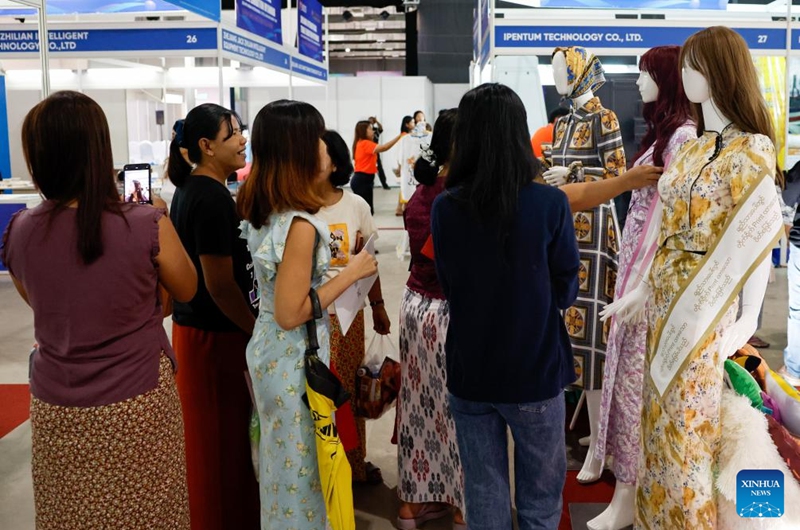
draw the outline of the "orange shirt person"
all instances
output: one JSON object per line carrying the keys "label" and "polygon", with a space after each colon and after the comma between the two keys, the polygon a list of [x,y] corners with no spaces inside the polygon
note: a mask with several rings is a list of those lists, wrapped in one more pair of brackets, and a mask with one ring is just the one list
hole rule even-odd
{"label": "orange shirt person", "polygon": [[531,139],[532,148],[536,157],[540,159],[544,157],[544,147],[553,144],[554,124],[558,117],[569,114],[569,110],[562,107],[558,107],[552,110],[551,110],[548,116],[548,125],[540,128],[535,132]]}
{"label": "orange shirt person", "polygon": [[380,145],[373,141],[374,137],[373,126],[369,121],[363,120],[356,124],[353,146],[354,166],[355,171],[350,181],[351,191],[365,200],[370,207],[370,211],[374,214],[373,197],[374,178],[377,171],[378,154],[391,149],[402,137],[405,133],[399,135],[385,144]]}

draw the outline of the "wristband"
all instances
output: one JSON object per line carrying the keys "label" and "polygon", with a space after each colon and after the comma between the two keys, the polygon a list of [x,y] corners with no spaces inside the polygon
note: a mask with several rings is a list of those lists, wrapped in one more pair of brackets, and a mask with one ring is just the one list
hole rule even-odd
{"label": "wristband", "polygon": [[385,304],[383,299],[378,299],[380,300],[371,301],[370,303],[370,307],[374,307]]}

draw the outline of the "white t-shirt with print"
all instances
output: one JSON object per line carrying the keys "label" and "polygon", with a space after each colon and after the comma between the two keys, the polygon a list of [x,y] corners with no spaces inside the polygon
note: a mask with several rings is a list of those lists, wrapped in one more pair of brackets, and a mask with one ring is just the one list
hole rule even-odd
{"label": "white t-shirt with print", "polygon": [[[328,244],[331,251],[331,262],[324,283],[333,278],[348,264],[357,240],[357,234],[360,233],[365,243],[374,233],[377,240],[377,232],[369,206],[364,199],[344,189],[343,195],[336,204],[321,208],[316,216],[328,225],[330,233]],[[328,309],[329,314],[334,314],[333,303]]]}

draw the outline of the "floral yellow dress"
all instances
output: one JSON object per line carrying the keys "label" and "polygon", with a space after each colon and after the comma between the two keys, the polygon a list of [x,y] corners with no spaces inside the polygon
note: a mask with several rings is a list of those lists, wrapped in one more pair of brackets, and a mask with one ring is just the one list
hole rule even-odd
{"label": "floral yellow dress", "polygon": [[660,398],[649,375],[655,347],[653,340],[664,321],[673,299],[705,254],[719,237],[729,214],[750,186],[775,169],[775,149],[768,137],[743,132],[730,125],[722,133],[721,149],[717,148],[718,133],[709,132],[683,145],[669,169],[659,181],[659,192],[663,202],[663,215],[658,247],[650,275],[650,283],[653,289],[642,401],[641,448],[637,485],[635,528],[657,530],[696,530],[716,528],[717,514],[714,487],[715,461],[721,436],[720,405],[723,378],[722,361],[717,350],[720,336],[736,320],[737,302],[733,304],[704,344],[677,375],[673,386]]}

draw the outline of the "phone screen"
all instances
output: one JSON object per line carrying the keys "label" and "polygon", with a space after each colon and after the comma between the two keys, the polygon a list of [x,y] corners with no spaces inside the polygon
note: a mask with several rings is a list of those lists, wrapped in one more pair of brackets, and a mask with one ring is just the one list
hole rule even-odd
{"label": "phone screen", "polygon": [[131,203],[136,203],[143,204],[150,203],[151,198],[150,181],[150,170],[145,168],[143,169],[126,169],[124,176],[124,202]]}

